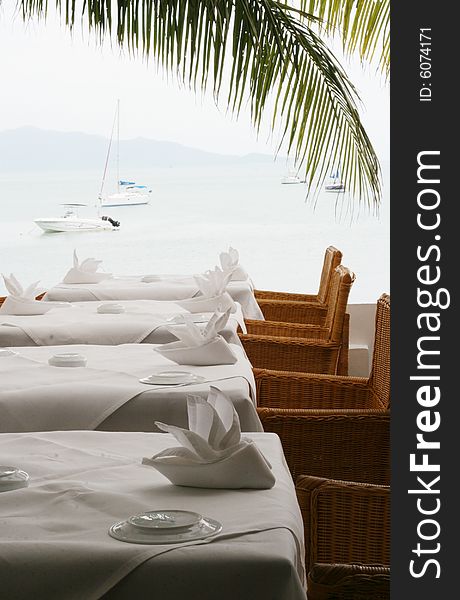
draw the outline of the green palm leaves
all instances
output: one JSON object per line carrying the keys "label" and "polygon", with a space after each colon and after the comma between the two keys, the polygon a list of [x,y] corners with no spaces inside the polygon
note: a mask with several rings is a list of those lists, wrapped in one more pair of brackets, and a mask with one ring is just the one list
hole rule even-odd
{"label": "green palm leaves", "polygon": [[388,76],[390,64],[390,0],[301,0],[301,8],[320,20],[320,27],[329,34],[339,33],[342,39],[344,51],[351,54],[357,52],[363,61],[371,61],[377,56],[381,70]]}
{"label": "green palm leaves", "polygon": [[[281,130],[281,138],[304,171],[309,190],[318,190],[330,172],[340,164],[343,180],[349,192],[358,202],[370,206],[379,204],[381,190],[378,160],[360,120],[356,104],[357,95],[340,64],[310,25],[311,19],[275,0],[111,0],[55,0],[69,27],[82,15],[91,29],[102,38],[114,32],[119,44],[131,51],[153,58],[166,69],[176,74],[181,81],[198,89],[212,88],[216,99],[225,97],[228,105],[236,114],[249,103],[253,123],[258,130],[265,115],[270,115],[272,129]],[[46,15],[47,0],[19,0],[25,17]],[[366,47],[360,42],[361,56],[369,56],[376,43],[371,40]],[[351,49],[363,36],[347,34]],[[311,6],[319,15],[323,14],[320,6]],[[341,28],[345,31],[354,31],[352,24]],[[311,0],[312,5],[329,4]],[[338,12],[334,25],[338,23]]]}

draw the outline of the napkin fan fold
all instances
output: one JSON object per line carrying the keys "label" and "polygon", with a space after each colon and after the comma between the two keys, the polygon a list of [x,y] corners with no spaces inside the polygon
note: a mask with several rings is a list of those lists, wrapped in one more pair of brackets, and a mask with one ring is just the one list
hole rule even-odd
{"label": "napkin fan fold", "polygon": [[230,346],[220,333],[227,324],[231,309],[222,314],[214,313],[204,328],[199,327],[193,320],[193,315],[183,314],[184,324],[176,325],[168,325],[164,327],[176,337],[178,341],[160,345],[154,349],[163,356],[179,364],[184,364],[201,366],[225,364],[233,364],[237,362],[237,357]]}
{"label": "napkin fan fold", "polygon": [[221,252],[219,256],[221,266],[223,273],[231,273],[230,281],[246,281],[249,277],[247,272],[245,270],[239,263],[239,251],[231,247],[230,246],[228,252]]}
{"label": "napkin fan fold", "polygon": [[73,255],[73,266],[66,274],[63,280],[63,283],[68,284],[85,284],[98,283],[102,281],[113,277],[111,273],[105,273],[97,271],[102,261],[91,258],[87,258],[80,262],[75,248]]}
{"label": "napkin fan fold", "polygon": [[230,309],[231,313],[236,312],[235,303],[230,295],[226,290],[232,274],[231,272],[225,273],[217,266],[213,270],[209,270],[200,275],[195,275],[194,278],[199,290],[199,295],[195,297],[178,302],[179,305],[193,313],[218,311],[224,312]]}
{"label": "napkin fan fold", "polygon": [[274,486],[275,479],[269,463],[252,440],[247,438],[242,439],[239,419],[233,404],[223,392],[215,387],[211,386],[207,400],[197,396],[187,396],[187,405],[189,429],[156,422],[158,428],[173,435],[181,445],[167,449],[149,458],[143,458],[142,463],[155,468],[175,485],[195,487],[238,489],[243,488],[268,489]]}
{"label": "napkin fan fold", "polygon": [[8,295],[3,303],[0,307],[0,313],[18,316],[40,315],[46,313],[52,309],[71,306],[67,303],[57,302],[46,302],[35,300],[36,297],[46,290],[38,287],[39,281],[34,282],[24,289],[22,285],[12,273],[8,276],[2,274]]}

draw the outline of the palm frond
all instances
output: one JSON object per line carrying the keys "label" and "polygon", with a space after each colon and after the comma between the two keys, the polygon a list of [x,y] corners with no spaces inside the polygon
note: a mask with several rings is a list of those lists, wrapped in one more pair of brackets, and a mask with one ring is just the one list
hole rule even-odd
{"label": "palm frond", "polygon": [[[55,0],[57,7],[71,29],[80,16],[101,39],[113,33],[120,45],[131,52],[150,57],[167,70],[176,74],[180,81],[197,89],[212,89],[217,100],[225,94],[228,106],[237,115],[248,100],[253,124],[258,130],[266,113],[270,113],[273,129],[281,127],[281,136],[299,166],[305,169],[305,177],[311,189],[319,189],[333,167],[341,164],[343,181],[354,199],[369,206],[378,206],[381,193],[379,164],[371,143],[361,123],[356,104],[356,92],[339,63],[308,22],[276,0],[89,0]],[[47,0],[19,0],[25,18],[47,15]]]}
{"label": "palm frond", "polygon": [[358,52],[362,61],[370,62],[376,58],[382,71],[389,77],[390,61],[390,0],[300,0],[301,17],[311,21],[312,16],[319,24],[320,29],[329,34],[337,33],[341,36],[344,51],[349,54]]}

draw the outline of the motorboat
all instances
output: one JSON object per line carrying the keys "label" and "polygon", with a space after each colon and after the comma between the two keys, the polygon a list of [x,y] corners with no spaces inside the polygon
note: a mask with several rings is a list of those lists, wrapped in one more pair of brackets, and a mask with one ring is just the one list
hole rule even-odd
{"label": "motorboat", "polygon": [[106,216],[91,218],[80,218],[77,212],[78,208],[87,205],[83,204],[70,203],[62,205],[67,208],[61,217],[38,218],[33,222],[45,232],[55,233],[56,232],[96,231],[101,231],[105,230],[109,231],[118,229],[121,223],[115,220],[110,217]]}

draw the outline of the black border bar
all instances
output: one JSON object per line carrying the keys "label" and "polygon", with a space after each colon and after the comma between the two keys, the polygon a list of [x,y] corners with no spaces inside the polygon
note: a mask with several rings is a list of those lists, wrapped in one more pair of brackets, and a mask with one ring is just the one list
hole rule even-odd
{"label": "black border bar", "polygon": [[[460,493],[455,492],[460,478],[460,422],[457,417],[460,400],[460,329],[456,315],[459,275],[457,238],[460,238],[460,143],[459,139],[460,99],[458,95],[459,27],[457,3],[393,0],[391,34],[391,226],[392,396],[392,599],[441,600],[459,597],[457,571],[460,577],[459,545]],[[414,470],[410,464],[410,454],[414,454]]]}

